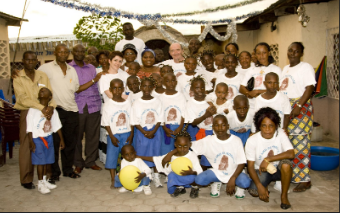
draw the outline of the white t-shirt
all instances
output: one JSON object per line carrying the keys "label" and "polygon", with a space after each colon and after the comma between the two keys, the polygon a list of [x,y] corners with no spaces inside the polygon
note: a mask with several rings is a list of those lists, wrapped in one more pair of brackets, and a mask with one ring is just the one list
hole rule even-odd
{"label": "white t-shirt", "polygon": [[[262,95],[259,95],[259,96],[255,98],[255,102],[254,109],[255,113],[261,108],[265,107],[269,107],[275,110],[279,115],[281,119],[281,127],[283,127],[284,121],[284,115],[290,114],[291,112],[291,107],[290,102],[287,96],[280,92],[277,92],[277,93],[274,98],[273,98],[269,100],[263,98]],[[252,132],[255,132],[255,125],[253,124]]]}
{"label": "white t-shirt", "polygon": [[150,129],[159,122],[163,122],[163,118],[162,107],[161,101],[157,98],[154,98],[150,100],[144,100],[140,98],[136,99],[132,107],[131,124],[132,125],[139,125],[144,128],[146,126],[149,130]]}
{"label": "white t-shirt", "polygon": [[[269,156],[274,156],[287,151],[293,149],[293,147],[288,137],[283,130],[279,128],[278,131],[278,135],[277,137],[275,132],[273,138],[269,139],[266,139],[261,136],[261,132],[259,132],[255,134],[248,139],[246,144],[245,147],[245,151],[247,159],[247,160],[251,161],[255,161],[255,169],[259,169],[259,167],[262,163],[263,159]],[[275,167],[277,167],[279,163],[279,161],[275,161],[271,162]]]}
{"label": "white t-shirt", "polygon": [[[192,163],[193,167],[192,170],[197,172],[197,175],[203,172],[202,168],[198,159],[197,155],[193,152],[189,150],[189,152],[185,155],[180,157],[184,157],[185,157],[189,159]],[[153,157],[154,163],[155,164],[158,171],[158,172],[162,172],[166,174],[167,176],[171,171],[172,173],[171,165],[169,165],[164,167],[162,166],[162,162],[163,158],[167,155],[165,155],[161,156]],[[171,162],[178,158],[181,156],[177,156],[173,155],[171,158]]]}
{"label": "white t-shirt", "polygon": [[[187,103],[185,113],[185,123],[191,123],[196,119],[204,115],[206,111],[206,110],[210,105],[205,101],[197,101],[193,98],[190,98]],[[197,125],[200,129],[211,130],[212,130],[213,116],[206,118],[204,121]]]}
{"label": "white t-shirt", "polygon": [[151,96],[155,97],[156,98],[160,99],[160,96],[164,93],[158,93],[154,90],[156,89],[154,89],[151,94]]}
{"label": "white t-shirt", "polygon": [[213,84],[211,82],[212,79],[217,78],[217,76],[216,72],[212,72],[205,70],[207,69],[202,69],[200,72],[206,77],[205,79],[209,84],[212,88]]}
{"label": "white t-shirt", "polygon": [[131,131],[130,123],[131,111],[131,104],[132,103],[127,100],[123,102],[119,102],[113,101],[111,98],[104,103],[103,108],[101,120],[101,126],[110,126],[110,128],[113,134],[119,134],[126,133]]}
{"label": "white t-shirt", "polygon": [[173,66],[172,67],[172,68],[174,71],[175,76],[177,72],[187,73],[186,72],[186,70],[184,66],[184,62],[176,63],[175,63],[173,59],[170,59],[165,61],[158,63],[160,64],[156,64],[156,66],[158,66],[162,64],[167,65]]}
{"label": "white t-shirt", "polygon": [[281,69],[277,66],[273,64],[271,64],[267,67],[263,66],[259,67],[255,67],[247,72],[246,73],[241,84],[242,85],[246,87],[247,85],[248,80],[252,77],[254,77],[255,82],[254,83],[254,90],[266,90],[265,86],[264,86],[263,82],[265,79],[265,75],[268,73],[272,72],[276,73],[279,77],[279,81],[281,78],[281,73],[282,73]]}
{"label": "white t-shirt", "polygon": [[35,138],[42,137],[46,137],[50,135],[54,132],[56,132],[60,129],[61,129],[62,125],[59,118],[58,113],[55,108],[51,118],[50,122],[46,119],[41,111],[37,109],[31,108],[28,111],[26,119],[27,125],[27,133],[32,131],[32,137]]}
{"label": "white t-shirt", "polygon": [[231,134],[228,139],[223,141],[218,139],[215,135],[210,135],[200,140],[192,142],[192,146],[191,149],[198,155],[204,155],[208,160],[212,167],[211,169],[219,180],[224,183],[228,183],[229,179],[234,173],[239,164],[246,164],[246,159],[241,139]]}
{"label": "white t-shirt", "polygon": [[145,44],[143,40],[135,37],[131,40],[122,39],[116,44],[115,49],[117,51],[122,51],[124,46],[129,43],[134,45],[136,47],[137,53],[137,60],[139,64],[142,64],[141,55],[145,48]]}
{"label": "white t-shirt", "polygon": [[128,96],[127,100],[131,102],[131,105],[134,105],[132,104],[136,101],[134,100],[141,98],[143,95],[142,91],[141,91],[137,93],[130,92]]}
{"label": "white t-shirt", "polygon": [[126,72],[120,69],[119,68],[118,73],[114,74],[108,74],[102,75],[98,83],[100,92],[102,95],[105,103],[109,99],[107,95],[105,93],[106,90],[109,90],[110,86],[110,83],[112,80],[117,78],[123,81],[124,87],[124,88],[126,87],[126,83],[127,79],[129,76]]}
{"label": "white t-shirt", "polygon": [[281,77],[280,86],[280,91],[286,95],[290,98],[298,98],[302,96],[305,91],[305,87],[312,85],[314,86],[316,83],[315,77],[315,73],[313,67],[309,64],[305,62],[301,62],[294,67],[290,67],[290,65],[286,65],[283,70]]}
{"label": "white t-shirt", "polygon": [[217,111],[217,113],[214,117],[219,114],[227,116],[225,115],[228,115],[224,113],[224,110],[227,109],[229,110],[229,114],[232,110],[233,112],[233,100],[227,100],[224,104],[220,105],[217,105],[217,98],[215,92],[211,92],[213,93],[208,94],[205,99],[208,102],[212,102],[215,107],[216,107]]}
{"label": "white t-shirt", "polygon": [[152,179],[152,172],[151,170],[143,160],[139,158],[135,158],[135,160],[131,162],[128,161],[124,159],[121,162],[121,169],[122,169],[127,166],[132,165],[137,167],[141,172],[141,173],[145,173],[146,175],[146,177],[150,178],[151,181]]}
{"label": "white t-shirt", "polygon": [[186,100],[184,96],[184,95],[179,92],[175,93],[177,94],[171,95],[166,95],[164,92],[159,98],[162,104],[164,122],[165,124],[169,124],[180,125],[182,116],[184,118],[185,118],[185,114],[184,116],[186,105]]}
{"label": "white t-shirt", "polygon": [[193,91],[190,91],[190,86],[191,88],[190,81],[191,79],[199,75],[203,75],[202,76],[205,80],[205,87],[206,91],[211,90],[212,88],[203,72],[196,72],[196,74],[189,76],[185,74],[180,75],[177,79],[178,83],[179,91],[180,92],[185,96],[186,100],[188,100],[191,98],[189,97],[194,97],[194,95]]}
{"label": "white t-shirt", "polygon": [[234,131],[236,132],[242,129],[245,129],[247,132],[250,128],[251,129],[253,121],[254,115],[255,114],[253,110],[249,109],[246,117],[244,121],[242,122],[238,119],[237,114],[235,110],[231,112],[227,115],[227,119],[229,124],[229,129]]}
{"label": "white t-shirt", "polygon": [[239,90],[240,88],[241,83],[244,77],[242,74],[238,73],[237,75],[231,78],[228,78],[224,75],[226,74],[217,76],[215,86],[215,90],[217,85],[218,84],[222,82],[226,83],[228,86],[228,92],[227,99],[233,101],[233,100],[236,96],[240,94]]}
{"label": "white t-shirt", "polygon": [[240,66],[236,68],[236,72],[237,72],[245,76],[246,74],[247,73],[256,67],[254,66],[250,66],[249,68],[245,69],[244,69]]}
{"label": "white t-shirt", "polygon": [[222,68],[224,69],[216,69],[215,72],[216,77],[219,75],[223,75],[227,72],[226,68]]}

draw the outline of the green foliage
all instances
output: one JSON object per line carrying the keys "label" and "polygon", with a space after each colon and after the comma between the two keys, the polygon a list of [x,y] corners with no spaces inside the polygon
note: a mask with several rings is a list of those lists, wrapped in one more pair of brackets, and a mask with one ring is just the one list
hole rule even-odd
{"label": "green foliage", "polygon": [[82,40],[82,42],[86,42],[89,46],[94,46],[101,50],[106,50],[113,51],[116,44],[119,41],[123,38],[123,30],[121,22],[118,18],[110,16],[103,16],[94,14],[89,16],[85,16],[81,18],[76,26],[73,31],[73,33],[76,37],[78,39]]}

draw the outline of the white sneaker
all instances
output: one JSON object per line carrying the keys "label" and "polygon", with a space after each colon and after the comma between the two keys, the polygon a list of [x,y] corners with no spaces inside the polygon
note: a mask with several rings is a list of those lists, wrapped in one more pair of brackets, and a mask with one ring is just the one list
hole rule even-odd
{"label": "white sneaker", "polygon": [[44,185],[49,189],[53,189],[57,188],[57,185],[49,183],[47,180],[42,180],[44,181]]}
{"label": "white sneaker", "polygon": [[156,188],[159,188],[163,187],[160,181],[159,174],[160,173],[154,173],[153,181]]}
{"label": "white sneaker", "polygon": [[[282,185],[281,181],[276,181],[273,187],[274,189],[280,192],[282,192]],[[288,192],[289,193],[292,191],[289,189]]]}
{"label": "white sneaker", "polygon": [[167,175],[164,181],[164,183],[167,183],[168,181],[168,177]]}
{"label": "white sneaker", "polygon": [[126,189],[127,188],[122,187],[121,188],[120,187],[118,191],[121,193],[124,193],[130,191]]}
{"label": "white sneaker", "polygon": [[133,192],[139,193],[143,191],[143,186],[141,186],[137,187],[134,191],[133,189]]}
{"label": "white sneaker", "polygon": [[210,196],[214,198],[218,198],[220,195],[220,189],[222,185],[222,183],[220,182],[213,182],[215,183],[211,184],[211,189]]}
{"label": "white sneaker", "polygon": [[38,186],[38,191],[43,194],[46,194],[51,192],[45,185],[43,181],[39,181]]}
{"label": "white sneaker", "polygon": [[245,195],[245,190],[236,186],[236,190],[235,197],[237,199],[244,199]]}
{"label": "white sneaker", "polygon": [[151,185],[146,185],[148,186],[143,186],[144,194],[147,195],[151,195],[152,193],[150,186]]}

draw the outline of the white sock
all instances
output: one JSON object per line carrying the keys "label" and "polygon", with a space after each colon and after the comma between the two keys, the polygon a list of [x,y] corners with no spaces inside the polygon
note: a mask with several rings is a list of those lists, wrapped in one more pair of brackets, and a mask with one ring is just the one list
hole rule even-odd
{"label": "white sock", "polygon": [[43,177],[43,181],[46,182],[47,180],[47,176],[45,174]]}
{"label": "white sock", "polygon": [[192,188],[197,189],[199,187],[197,186],[191,186]]}

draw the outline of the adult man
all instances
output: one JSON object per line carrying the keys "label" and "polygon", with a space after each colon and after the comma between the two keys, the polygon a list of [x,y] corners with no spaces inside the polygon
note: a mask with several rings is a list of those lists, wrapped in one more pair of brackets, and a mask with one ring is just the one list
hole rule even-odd
{"label": "adult man", "polygon": [[165,59],[164,53],[162,49],[157,48],[157,49],[154,50],[154,51],[156,55],[155,60],[155,64],[157,64],[163,62]]}
{"label": "adult man", "polygon": [[95,56],[94,56],[90,54],[85,56],[83,61],[87,64],[91,64],[95,67],[97,67],[98,63]]}
{"label": "adult man", "polygon": [[123,24],[123,33],[125,37],[126,38],[121,40],[116,44],[115,49],[117,51],[122,51],[125,44],[130,43],[134,45],[136,47],[137,51],[137,62],[140,64],[142,64],[141,55],[145,47],[145,43],[141,39],[134,37],[134,29],[132,24],[128,22],[127,22]]}
{"label": "adult man", "polygon": [[[78,174],[82,172],[83,167],[90,168],[94,170],[103,170],[95,164],[96,156],[97,158],[100,132],[100,122],[101,118],[100,114],[101,104],[101,98],[99,92],[97,83],[103,73],[96,74],[96,69],[93,65],[84,63],[85,53],[85,46],[78,44],[72,48],[73,61],[69,63],[76,71],[78,76],[80,87],[76,93],[75,100],[78,106],[79,112],[79,127],[75,155],[74,164],[76,167],[74,172]],[[85,161],[82,157],[82,139],[85,131],[85,154],[86,158]]]}
{"label": "adult man", "polygon": [[[88,55],[89,62],[90,61],[91,61],[90,63],[94,65],[96,68],[100,65],[99,64],[96,60],[96,57],[99,52],[97,48],[94,46],[90,46],[92,47],[89,47],[87,51]],[[92,56],[94,57],[91,57]]]}
{"label": "adult man", "polygon": [[[45,107],[38,102],[38,94],[39,90],[43,87],[47,87],[48,89],[52,90],[50,82],[47,75],[43,72],[35,69],[38,61],[35,52],[31,51],[24,52],[22,61],[23,63],[24,69],[19,71],[14,74],[13,79],[13,85],[16,98],[16,102],[13,108],[20,110],[19,139],[20,137],[19,157],[20,179],[21,184],[24,188],[29,189],[34,189],[35,187],[32,182],[33,180],[34,168],[32,164],[31,157],[31,152],[29,146],[29,136],[26,132],[26,118],[29,108],[33,108],[38,109],[42,111],[46,118],[50,119],[53,113],[53,110],[56,106],[55,101],[52,99],[49,104],[49,107]],[[59,150],[59,145],[56,149]]]}
{"label": "adult man", "polygon": [[202,45],[200,41],[196,38],[192,38],[191,40],[190,38],[188,49],[189,47],[190,55],[191,55],[197,58],[199,58],[199,49],[200,49]]}
{"label": "adult man", "polygon": [[[54,99],[57,105],[56,109],[59,115],[60,120],[62,124],[62,132],[65,144],[65,148],[61,152],[61,158],[63,175],[72,178],[79,178],[80,176],[73,171],[74,158],[79,122],[79,118],[78,107],[75,101],[75,94],[79,88],[79,83],[76,70],[71,66],[66,63],[68,57],[70,52],[65,44],[60,44],[55,47],[54,54],[56,58],[54,61],[42,65],[39,69],[46,73],[51,83]],[[60,139],[58,134],[54,134],[53,138],[55,150],[55,162],[52,166],[52,180],[58,180],[61,173],[58,163],[59,157],[59,148]]]}

